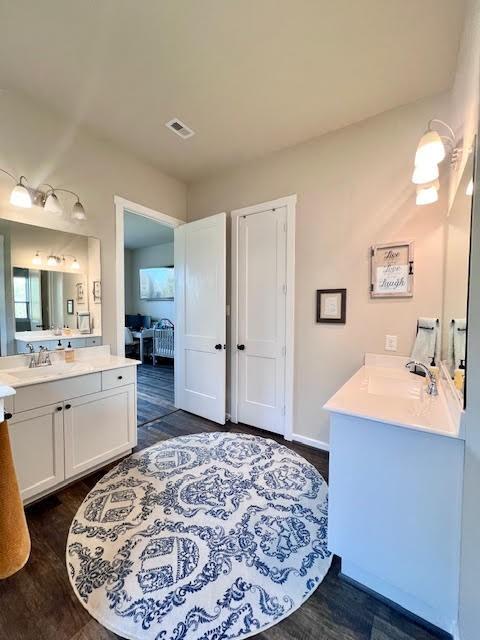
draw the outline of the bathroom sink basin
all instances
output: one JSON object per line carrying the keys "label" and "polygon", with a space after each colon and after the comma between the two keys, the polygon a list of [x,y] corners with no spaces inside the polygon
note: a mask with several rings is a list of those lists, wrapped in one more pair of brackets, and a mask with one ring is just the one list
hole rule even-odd
{"label": "bathroom sink basin", "polygon": [[31,368],[23,367],[14,369],[6,370],[3,372],[20,383],[55,378],[64,375],[71,375],[76,373],[80,374],[85,373],[93,368],[87,363],[81,362],[73,363],[55,363],[55,364],[43,367]]}
{"label": "bathroom sink basin", "polygon": [[368,394],[416,400],[422,400],[425,392],[425,378],[411,374],[405,375],[404,371],[398,372],[392,370],[391,374],[388,370],[380,375],[374,372],[368,372],[365,377],[362,387],[366,390]]}

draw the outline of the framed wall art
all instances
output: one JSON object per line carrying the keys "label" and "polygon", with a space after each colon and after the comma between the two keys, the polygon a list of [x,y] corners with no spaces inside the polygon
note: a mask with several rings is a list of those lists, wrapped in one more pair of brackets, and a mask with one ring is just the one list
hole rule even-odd
{"label": "framed wall art", "polygon": [[371,247],[371,267],[370,294],[372,298],[407,297],[413,297],[414,269],[414,242],[397,242],[378,244]]}
{"label": "framed wall art", "polygon": [[329,323],[346,324],[346,301],[347,289],[323,289],[317,290],[316,311],[316,323]]}
{"label": "framed wall art", "polygon": [[100,303],[101,301],[101,282],[99,281],[94,281],[93,284],[93,299],[95,303]]}
{"label": "framed wall art", "polygon": [[80,282],[76,284],[76,300],[77,304],[83,304],[85,300],[84,286],[83,282]]}

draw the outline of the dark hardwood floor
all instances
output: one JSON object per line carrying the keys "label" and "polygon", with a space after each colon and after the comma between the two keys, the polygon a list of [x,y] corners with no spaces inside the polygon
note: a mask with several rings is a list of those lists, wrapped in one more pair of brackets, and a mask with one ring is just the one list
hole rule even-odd
{"label": "dark hardwood floor", "polygon": [[[104,473],[104,470],[80,481],[26,509],[32,544],[31,557],[25,568],[10,578],[0,582],[0,640],[111,640],[119,637],[100,626],[81,606],[70,587],[65,564],[65,546],[69,526],[80,504],[87,493]],[[444,637],[425,630],[374,597],[358,589],[339,578],[340,563],[336,557],[329,572],[314,594],[291,616],[263,633],[254,636],[258,640],[431,640]],[[241,425],[220,426],[182,411],[177,411],[139,428],[137,451],[166,439],[187,434],[224,429],[231,431],[273,437],[271,434]],[[276,438],[310,461],[328,480],[328,454],[300,445],[287,443],[280,438]]]}
{"label": "dark hardwood floor", "polygon": [[174,369],[173,360],[167,359],[160,359],[155,367],[153,365],[145,363],[137,367],[137,422],[138,426],[162,417],[170,413],[175,410],[174,401]]}

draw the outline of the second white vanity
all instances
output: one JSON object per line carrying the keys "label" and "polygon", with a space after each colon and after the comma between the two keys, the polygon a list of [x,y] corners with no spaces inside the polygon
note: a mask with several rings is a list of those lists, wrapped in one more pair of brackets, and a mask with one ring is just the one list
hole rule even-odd
{"label": "second white vanity", "polygon": [[450,633],[454,633],[458,614],[458,599],[462,489],[464,449],[461,405],[446,377],[439,381],[439,396],[431,396],[426,393],[425,379],[410,373],[405,367],[408,358],[366,354],[365,364],[324,406],[330,413],[329,529],[329,549],[342,558],[342,574],[351,580],[383,596],[430,623]]}
{"label": "second white vanity", "polygon": [[17,393],[4,398],[14,459],[22,497],[25,503],[35,500],[110,462],[131,452],[137,441],[136,416],[136,365],[141,364],[135,360],[112,356],[108,346],[77,349],[75,362],[67,364],[59,353],[51,353],[52,365],[29,369],[29,356],[22,355],[0,358],[0,384],[14,389]]}

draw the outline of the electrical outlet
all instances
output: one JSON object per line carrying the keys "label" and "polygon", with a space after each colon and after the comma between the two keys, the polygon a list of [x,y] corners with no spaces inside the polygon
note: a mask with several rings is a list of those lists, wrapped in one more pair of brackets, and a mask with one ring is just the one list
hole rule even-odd
{"label": "electrical outlet", "polygon": [[385,350],[388,351],[397,351],[398,345],[398,337],[395,335],[386,335],[385,338]]}

